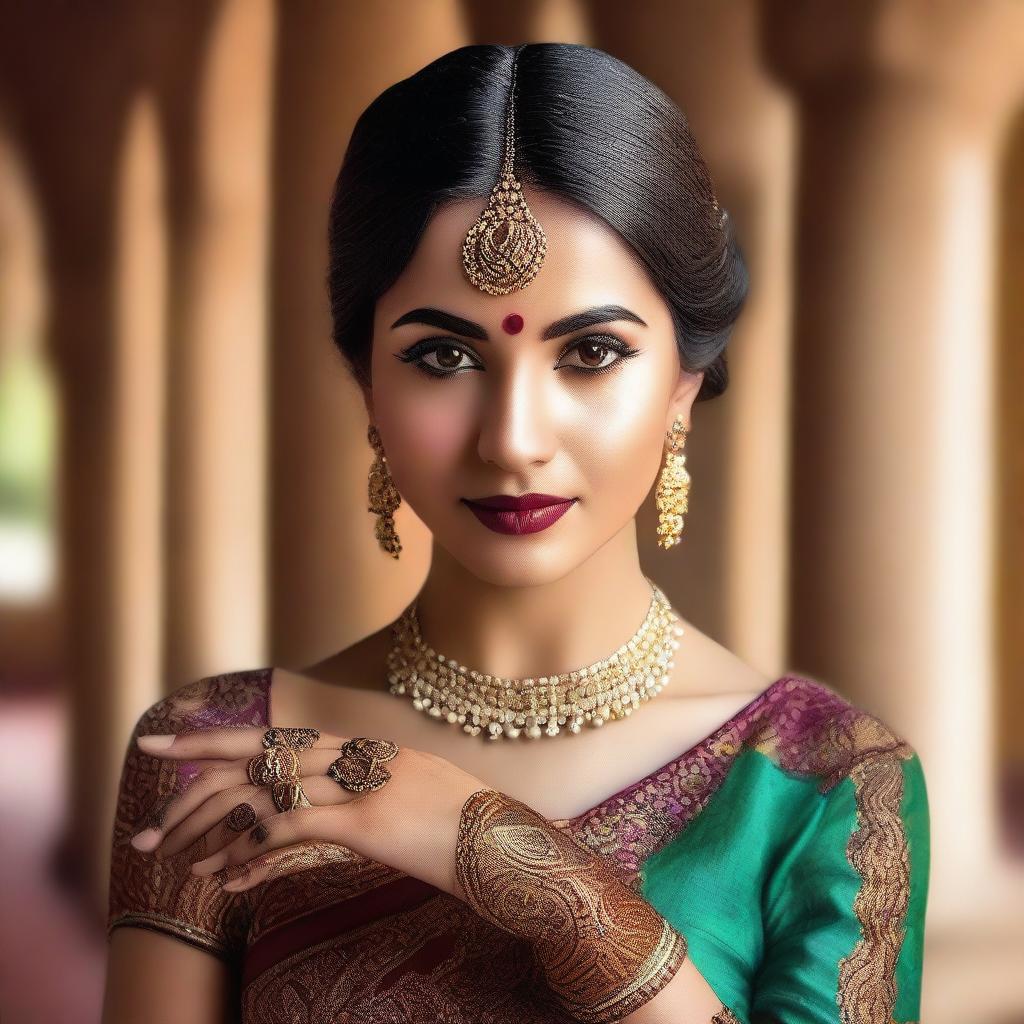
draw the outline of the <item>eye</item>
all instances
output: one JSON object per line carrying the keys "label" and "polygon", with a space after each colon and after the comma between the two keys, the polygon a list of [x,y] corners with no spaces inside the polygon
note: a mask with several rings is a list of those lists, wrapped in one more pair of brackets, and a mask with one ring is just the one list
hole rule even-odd
{"label": "eye", "polygon": [[[423,372],[436,377],[446,377],[455,375],[467,367],[461,363],[461,358],[470,356],[468,352],[450,339],[442,338],[429,338],[418,342],[395,356],[403,362],[410,363]],[[435,356],[435,362],[427,362],[426,356]]]}
{"label": "eye", "polygon": [[[586,336],[574,342],[563,352],[563,356],[569,353],[577,353],[583,361],[579,364],[564,364],[567,368],[589,374],[608,372],[617,367],[620,362],[639,354],[640,350],[633,348],[616,336],[608,334]],[[617,356],[611,362],[606,361],[608,355],[613,353]]]}
{"label": "eye", "polygon": [[[401,362],[410,363],[422,372],[435,377],[451,377],[467,369],[483,369],[482,365],[476,361],[469,351],[451,338],[426,338],[395,355]],[[561,359],[571,353],[577,353],[581,361],[577,363],[558,363],[555,369],[562,368],[578,373],[590,375],[612,371],[621,361],[639,354],[641,350],[633,348],[615,335],[599,334],[576,339],[561,353]],[[610,354],[616,355],[614,359],[607,361]],[[469,364],[464,363],[463,359],[471,359]]]}

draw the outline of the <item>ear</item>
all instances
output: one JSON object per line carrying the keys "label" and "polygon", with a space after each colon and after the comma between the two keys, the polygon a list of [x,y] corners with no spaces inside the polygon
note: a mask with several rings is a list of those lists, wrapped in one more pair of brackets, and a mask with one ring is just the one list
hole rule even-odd
{"label": "ear", "polygon": [[691,409],[704,379],[704,371],[691,372],[681,369],[677,383],[670,397],[668,425],[666,429],[670,428],[676,417],[681,414],[687,424],[691,423]]}

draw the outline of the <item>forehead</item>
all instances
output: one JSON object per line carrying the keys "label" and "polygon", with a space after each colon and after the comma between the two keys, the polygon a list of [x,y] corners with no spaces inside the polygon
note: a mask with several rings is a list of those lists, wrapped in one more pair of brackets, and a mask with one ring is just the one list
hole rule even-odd
{"label": "forehead", "polygon": [[615,303],[633,310],[651,324],[646,315],[668,318],[668,311],[638,258],[616,232],[595,215],[577,205],[547,194],[525,189],[527,203],[547,236],[547,254],[539,273],[527,287],[504,296],[492,296],[477,289],[466,277],[461,256],[463,239],[483,208],[484,200],[461,200],[445,205],[431,219],[411,260],[390,290],[379,299],[376,310],[381,321],[399,316],[409,308],[427,305],[441,306],[474,319],[499,321],[510,312],[523,315],[527,332],[541,320],[546,324],[570,312],[590,306]]}

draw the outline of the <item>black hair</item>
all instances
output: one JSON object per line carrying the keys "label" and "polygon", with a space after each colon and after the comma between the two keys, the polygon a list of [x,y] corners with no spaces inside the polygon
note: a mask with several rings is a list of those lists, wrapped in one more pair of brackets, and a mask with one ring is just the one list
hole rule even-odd
{"label": "black hair", "polygon": [[535,188],[585,207],[613,228],[638,256],[672,312],[682,368],[705,374],[697,401],[721,395],[729,382],[724,350],[747,293],[748,274],[728,216],[717,200],[709,173],[682,111],[662,90],[625,63],[597,48],[565,43],[541,43],[522,46],[472,45],[452,50],[380,94],[358,118],[333,189],[328,220],[328,285],[333,339],[358,383],[369,386],[374,307],[410,260],[431,216],[444,202],[468,198],[486,200],[500,173],[513,64],[518,49],[515,104],[515,173],[526,189]]}

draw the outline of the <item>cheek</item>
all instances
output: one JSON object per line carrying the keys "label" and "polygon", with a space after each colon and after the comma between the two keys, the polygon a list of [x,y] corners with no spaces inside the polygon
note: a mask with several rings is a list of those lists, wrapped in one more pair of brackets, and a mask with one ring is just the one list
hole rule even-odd
{"label": "cheek", "polygon": [[445,479],[458,464],[467,443],[468,420],[462,415],[457,403],[425,402],[400,405],[401,412],[380,423],[391,470],[400,492],[411,498],[437,493],[439,481]]}
{"label": "cheek", "polygon": [[421,457],[443,465],[456,459],[465,442],[466,436],[466,428],[462,417],[457,414],[457,408],[433,405],[423,411],[414,424],[409,423],[409,434],[410,448],[414,448],[420,453]]}
{"label": "cheek", "polygon": [[627,388],[609,388],[607,396],[576,406],[573,424],[566,440],[566,446],[588,481],[603,485],[606,498],[608,488],[614,487],[626,502],[641,501],[657,475],[663,451],[667,396],[658,376],[648,380],[646,375],[634,375]]}

